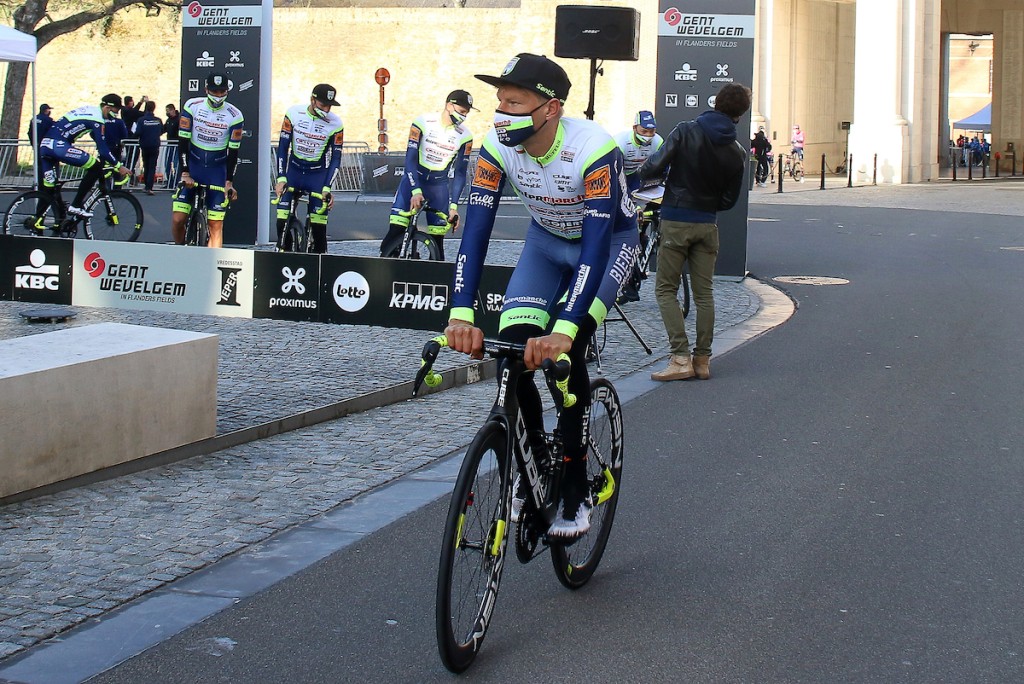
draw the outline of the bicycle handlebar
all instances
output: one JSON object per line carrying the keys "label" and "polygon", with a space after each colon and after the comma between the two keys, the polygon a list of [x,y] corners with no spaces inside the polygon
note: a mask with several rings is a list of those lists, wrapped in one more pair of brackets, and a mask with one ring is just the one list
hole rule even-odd
{"label": "bicycle handlebar", "polygon": [[[556,361],[545,359],[541,367],[553,399],[563,407],[571,407],[577,402],[577,396],[568,390],[568,380],[571,369],[571,362],[569,356],[563,352]],[[415,378],[412,396],[416,396],[423,383],[430,387],[434,387],[440,384],[443,377],[431,369],[441,349],[449,346],[447,336],[439,335],[426,343],[422,353],[421,366]],[[522,361],[526,350],[526,345],[496,340],[485,339],[483,352],[493,358],[506,358]]]}

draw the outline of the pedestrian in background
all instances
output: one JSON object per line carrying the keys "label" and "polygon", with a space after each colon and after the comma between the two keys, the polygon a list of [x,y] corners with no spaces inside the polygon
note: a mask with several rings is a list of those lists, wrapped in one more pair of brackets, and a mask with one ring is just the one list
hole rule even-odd
{"label": "pedestrian in background", "polygon": [[148,195],[154,195],[153,189],[162,136],[164,127],[163,122],[155,116],[156,102],[147,100],[144,107],[144,113],[135,123],[133,130],[133,136],[139,140],[139,148],[141,153],[143,168],[144,187]]}
{"label": "pedestrian in background", "polygon": [[[137,140],[132,132],[135,124],[142,114],[141,108],[148,99],[145,95],[139,103],[135,103],[133,97],[126,95],[124,98],[124,104],[120,110],[120,117],[129,133],[129,137],[124,142],[130,143],[137,142]],[[136,166],[138,159],[138,152],[137,145],[129,145],[126,150],[126,154],[124,160],[125,165],[130,171],[130,177],[133,182],[136,178]]]}
{"label": "pedestrian in background", "polygon": [[[662,147],[638,171],[642,180],[667,175],[661,211],[661,238],[655,287],[656,299],[668,334],[671,356],[667,367],[650,375],[656,381],[684,380],[695,377],[709,379],[715,314],[712,281],[719,248],[717,212],[731,209],[740,197],[748,153],[746,146],[737,140],[736,125],[751,105],[750,89],[738,84],[727,84],[716,95],[714,110],[705,112],[692,121],[682,122],[675,127]],[[677,297],[684,269],[688,261],[693,297],[696,308],[696,340],[692,360],[683,316]]]}
{"label": "pedestrian in background", "polygon": [[168,187],[172,188],[176,187],[179,181],[178,175],[179,161],[178,150],[179,120],[180,114],[174,104],[168,104],[165,108],[166,118],[164,124],[164,131],[166,139],[164,170],[167,181]]}
{"label": "pedestrian in background", "polygon": [[[27,132],[29,140],[33,148],[34,157],[38,160],[38,147],[35,140],[42,140],[53,124],[53,120],[51,116],[52,108],[47,104],[42,104],[39,108],[38,113],[29,123]],[[42,179],[40,165],[36,162],[36,188],[41,187]]]}

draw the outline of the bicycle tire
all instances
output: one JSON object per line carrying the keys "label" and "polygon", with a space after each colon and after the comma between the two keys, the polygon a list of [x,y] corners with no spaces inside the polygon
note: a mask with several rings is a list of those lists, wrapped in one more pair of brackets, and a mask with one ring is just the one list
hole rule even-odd
{"label": "bicycle tire", "polygon": [[439,653],[446,668],[456,673],[466,670],[476,657],[490,623],[505,562],[510,525],[506,523],[511,506],[512,488],[507,468],[500,466],[506,457],[508,437],[504,424],[490,420],[479,431],[468,449],[454,488],[446,520],[440,558],[435,607],[436,631]]}
{"label": "bicycle tire", "polygon": [[792,168],[792,175],[793,179],[797,181],[801,181],[804,175],[803,166],[802,162],[796,161]]}
{"label": "bicycle tire", "polygon": [[299,220],[296,216],[292,215],[289,220],[287,230],[289,241],[286,237],[285,247],[286,251],[297,252],[306,252],[308,236],[305,229],[305,224]]}
{"label": "bicycle tire", "polygon": [[87,220],[87,233],[92,235],[93,239],[100,240],[133,242],[138,240],[144,222],[144,213],[140,202],[130,193],[118,190],[109,192],[109,198],[114,212],[109,211],[107,203],[102,201],[96,203],[93,208],[94,216]]}
{"label": "bicycle tire", "polygon": [[591,517],[591,529],[572,545],[552,544],[551,559],[556,576],[565,587],[577,590],[589,581],[601,561],[612,527],[621,489],[621,477],[624,446],[621,404],[613,385],[606,378],[598,378],[591,381],[591,406],[589,427],[587,469],[595,504]]}
{"label": "bicycle tire", "polygon": [[49,197],[40,191],[29,191],[17,195],[4,213],[2,228],[3,234],[18,236],[36,236],[44,234],[30,227],[36,224],[36,212],[40,203],[45,202],[49,203],[42,215],[41,231],[56,231],[59,227],[60,222],[56,219],[53,203]]}
{"label": "bicycle tire", "polygon": [[209,238],[208,221],[206,215],[201,211],[197,210],[193,210],[188,217],[186,225],[185,244],[193,246],[206,246]]}
{"label": "bicycle tire", "polygon": [[413,238],[409,243],[407,253],[404,258],[415,259],[425,259],[433,261],[441,261],[440,252],[434,239],[423,231],[415,231]]}

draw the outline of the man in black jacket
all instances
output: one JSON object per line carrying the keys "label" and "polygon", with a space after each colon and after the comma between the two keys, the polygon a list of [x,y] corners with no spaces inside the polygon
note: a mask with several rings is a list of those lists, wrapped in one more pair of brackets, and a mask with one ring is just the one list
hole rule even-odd
{"label": "man in black jacket", "polygon": [[[748,152],[737,140],[736,125],[751,104],[750,90],[740,84],[728,84],[716,96],[714,110],[703,113],[695,120],[678,124],[658,151],[637,172],[643,180],[667,175],[661,211],[661,241],[659,247],[655,294],[668,335],[671,355],[667,368],[650,375],[656,381],[684,380],[696,376],[702,380],[710,377],[710,359],[715,315],[712,282],[719,246],[717,212],[732,208],[740,196]],[[696,306],[696,342],[691,359],[684,321],[677,297],[686,261],[689,265],[693,299]]]}

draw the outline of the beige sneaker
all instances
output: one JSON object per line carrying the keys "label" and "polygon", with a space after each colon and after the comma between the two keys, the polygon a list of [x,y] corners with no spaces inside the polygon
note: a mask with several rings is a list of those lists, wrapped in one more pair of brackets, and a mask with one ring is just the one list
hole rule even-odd
{"label": "beige sneaker", "polygon": [[689,355],[677,355],[673,354],[670,358],[668,366],[664,369],[651,374],[651,379],[657,381],[664,381],[683,380],[695,377],[695,372]]}
{"label": "beige sneaker", "polygon": [[710,379],[710,356],[692,356],[692,365],[697,378],[703,380]]}

